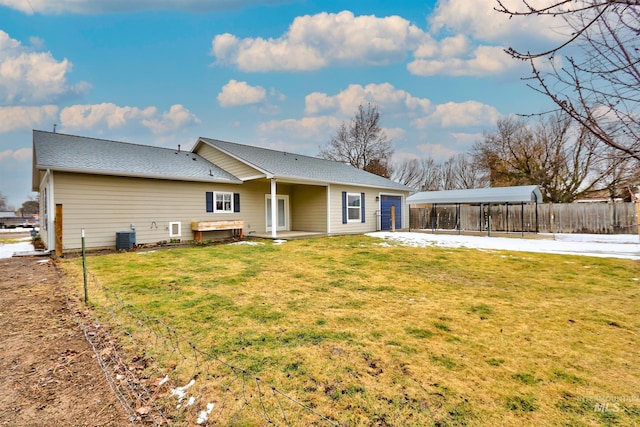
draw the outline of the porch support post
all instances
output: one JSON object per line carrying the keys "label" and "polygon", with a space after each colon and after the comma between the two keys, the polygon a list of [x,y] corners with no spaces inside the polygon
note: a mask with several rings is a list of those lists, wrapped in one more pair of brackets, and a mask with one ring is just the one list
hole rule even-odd
{"label": "porch support post", "polygon": [[277,238],[277,226],[278,222],[277,213],[277,198],[276,183],[276,179],[272,177],[271,182],[271,211],[272,227],[271,234],[273,238]]}

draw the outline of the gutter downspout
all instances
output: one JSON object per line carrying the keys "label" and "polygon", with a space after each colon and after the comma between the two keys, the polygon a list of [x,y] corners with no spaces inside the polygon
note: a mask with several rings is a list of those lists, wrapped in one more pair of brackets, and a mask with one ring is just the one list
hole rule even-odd
{"label": "gutter downspout", "polygon": [[52,244],[55,244],[55,229],[54,225],[55,221],[55,201],[54,194],[53,175],[50,169],[47,169],[41,181],[40,188],[41,193],[43,185],[46,191],[45,209],[46,211],[46,224],[47,240],[46,244],[49,251],[51,248]]}

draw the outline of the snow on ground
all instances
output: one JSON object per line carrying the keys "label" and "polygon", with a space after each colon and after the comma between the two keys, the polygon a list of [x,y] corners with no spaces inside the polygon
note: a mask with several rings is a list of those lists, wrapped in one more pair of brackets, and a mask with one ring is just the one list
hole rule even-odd
{"label": "snow on ground", "polygon": [[621,258],[640,260],[640,237],[636,235],[600,235],[578,234],[550,234],[540,233],[537,239],[525,239],[514,237],[498,237],[440,234],[417,232],[374,232],[366,235],[386,240],[392,243],[406,246],[419,247],[437,246],[442,247],[456,248],[460,247],[478,249],[520,251],[605,257]]}
{"label": "snow on ground", "polygon": [[[0,243],[0,259],[12,257],[16,252],[30,252],[35,250],[32,244],[31,231],[35,229],[29,228],[18,227],[11,229],[0,229],[0,238],[14,240],[15,243],[6,244]],[[40,231],[36,227],[35,232]]]}
{"label": "snow on ground", "polygon": [[[640,260],[640,236],[634,235],[553,234],[540,233],[537,238],[497,237],[444,234],[435,234],[423,232],[375,232],[366,235],[390,241],[395,244],[417,247],[437,246],[454,248],[461,247],[476,249],[501,250],[550,253],[620,258]],[[26,237],[15,243],[0,245],[0,258],[9,258],[17,252],[29,252],[34,250],[30,237]],[[257,243],[243,241],[244,244]]]}
{"label": "snow on ground", "polygon": [[34,246],[32,245],[30,237],[25,237],[20,241],[16,243],[4,244],[0,243],[0,259],[5,258],[10,258],[17,252],[29,252],[34,250]]}

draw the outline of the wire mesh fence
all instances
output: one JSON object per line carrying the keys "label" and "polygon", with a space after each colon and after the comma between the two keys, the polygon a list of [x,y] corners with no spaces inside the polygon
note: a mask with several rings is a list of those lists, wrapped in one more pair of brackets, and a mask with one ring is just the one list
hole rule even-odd
{"label": "wire mesh fence", "polygon": [[111,387],[127,414],[132,425],[174,426],[191,425],[279,425],[340,426],[338,422],[316,411],[310,402],[286,392],[254,375],[245,368],[235,366],[214,354],[200,348],[165,322],[150,315],[143,310],[129,303],[109,287],[102,285],[96,276],[89,271],[87,277],[92,308],[85,309],[79,299],[68,298],[68,306],[81,327]]}

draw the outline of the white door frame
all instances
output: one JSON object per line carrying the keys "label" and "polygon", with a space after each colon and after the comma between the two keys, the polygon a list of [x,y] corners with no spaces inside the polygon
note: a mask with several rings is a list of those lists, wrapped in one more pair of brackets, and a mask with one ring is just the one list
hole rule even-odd
{"label": "white door frame", "polygon": [[[280,216],[278,211],[276,214],[276,223],[279,224],[283,223],[283,225],[278,225],[276,228],[277,231],[290,231],[290,212],[289,195],[285,195],[277,194],[275,199],[284,201],[284,222]],[[273,231],[271,226],[269,226],[269,216],[270,212],[269,207],[269,202],[272,198],[270,194],[265,194],[265,220],[266,228],[267,232]]]}

